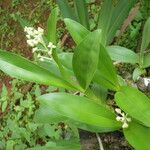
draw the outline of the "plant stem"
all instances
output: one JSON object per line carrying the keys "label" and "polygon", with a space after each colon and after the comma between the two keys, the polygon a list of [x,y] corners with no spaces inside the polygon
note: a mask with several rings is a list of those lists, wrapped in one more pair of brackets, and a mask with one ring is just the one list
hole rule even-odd
{"label": "plant stem", "polygon": [[99,145],[100,150],[104,150],[104,149],[101,138],[100,137],[98,133],[96,133],[96,135]]}

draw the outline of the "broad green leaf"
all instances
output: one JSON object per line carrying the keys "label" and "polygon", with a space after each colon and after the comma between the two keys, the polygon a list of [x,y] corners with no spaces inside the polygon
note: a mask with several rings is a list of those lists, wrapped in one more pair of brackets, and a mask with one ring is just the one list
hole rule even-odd
{"label": "broad green leaf", "polygon": [[12,53],[0,50],[0,69],[4,72],[13,77],[29,81],[35,82],[40,84],[51,85],[58,87],[61,87],[69,89],[73,89],[72,84],[71,86],[68,82],[53,74],[47,70],[45,69],[22,57]]}
{"label": "broad green leaf", "polygon": [[150,67],[150,53],[146,53],[144,57],[144,63],[143,64],[144,68],[146,68]]}
{"label": "broad green leaf", "polygon": [[137,120],[146,126],[150,127],[150,99],[144,94],[138,90],[132,87],[131,87],[126,86],[122,87],[120,91],[115,94],[115,100],[118,106],[124,111]]}
{"label": "broad green leaf", "polygon": [[114,35],[115,37],[116,32],[120,27],[127,16],[128,16],[129,12],[136,2],[136,0],[119,0],[119,2],[118,2],[113,10],[113,12],[109,11],[108,13],[112,13],[112,15],[109,28],[107,36],[107,44],[110,44],[112,42]]}
{"label": "broad green leaf", "polygon": [[71,35],[73,39],[77,45],[91,32],[89,31],[83,26],[79,23],[75,21],[68,18],[67,18],[65,19],[64,19],[67,29]]}
{"label": "broad green leaf", "polygon": [[137,123],[138,122],[133,121],[129,124],[129,128],[125,129],[124,130],[124,134],[129,143],[137,150],[150,150],[150,146],[149,142],[150,136],[150,128],[144,126]]}
{"label": "broad green leaf", "polygon": [[99,59],[98,68],[94,77],[94,81],[104,86],[109,89],[116,90],[114,91],[118,90],[119,86],[119,85],[116,72],[115,73],[115,69],[113,65],[112,61],[107,53],[106,49],[101,45],[99,55]]}
{"label": "broad green leaf", "polygon": [[47,123],[59,123],[61,121],[66,121],[67,119],[67,118],[63,116],[56,111],[52,110],[49,106],[44,103],[41,103],[40,107],[35,113],[34,117],[34,121],[37,123],[44,123],[42,124]]}
{"label": "broad green leaf", "polygon": [[58,12],[59,12],[57,7],[52,10],[50,15],[48,19],[47,28],[47,37],[48,41],[53,42],[51,43],[56,44],[56,28],[58,16]]}
{"label": "broad green leaf", "polygon": [[56,2],[58,5],[60,10],[63,17],[64,18],[69,18],[74,20],[78,20],[77,19],[74,12],[70,6],[69,5],[68,0],[56,0]]}
{"label": "broad green leaf", "polygon": [[108,46],[107,49],[107,51],[110,56],[112,60],[126,63],[130,63],[134,64],[139,62],[139,58],[137,54],[130,50],[124,47],[118,46]]}
{"label": "broad green leaf", "polygon": [[113,5],[112,0],[105,0],[102,5],[102,7],[100,11],[98,22],[98,28],[102,29],[102,36],[103,34],[102,41],[103,45],[105,45],[107,41],[107,37],[108,29],[109,29],[111,25],[110,22],[112,17],[112,13],[114,8]]}
{"label": "broad green leaf", "polygon": [[88,29],[90,28],[89,23],[88,10],[87,9],[85,0],[74,0],[74,4],[76,12],[77,15],[80,23]]}
{"label": "broad green leaf", "polygon": [[65,93],[50,93],[52,94],[47,94],[43,95],[38,98],[39,99],[41,104],[44,104],[51,109],[55,111],[65,117],[79,123],[78,126],[80,129],[80,124],[82,124],[81,128],[82,126],[83,128],[83,124],[91,126],[95,126],[97,128],[103,129],[104,131],[109,130],[115,130],[119,128],[120,128],[120,123],[115,120],[115,114],[111,112],[108,108],[106,108],[103,106],[99,105],[87,98],[73,95]]}
{"label": "broad green leaf", "polygon": [[141,47],[141,51],[144,51],[148,46],[150,42],[150,17],[149,17],[144,26],[143,34]]}
{"label": "broad green leaf", "polygon": [[75,75],[81,86],[85,89],[88,87],[91,81],[92,80],[97,68],[99,56],[99,51],[100,47],[99,40],[101,37],[101,30],[97,30],[95,31],[90,33],[75,49],[74,55],[73,58],[73,68]]}

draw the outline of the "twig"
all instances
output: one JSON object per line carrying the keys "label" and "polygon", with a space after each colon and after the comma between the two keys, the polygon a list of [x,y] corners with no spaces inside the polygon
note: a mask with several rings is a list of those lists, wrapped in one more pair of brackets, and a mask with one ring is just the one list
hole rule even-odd
{"label": "twig", "polygon": [[96,133],[96,135],[99,145],[100,150],[104,150],[104,149],[101,138],[100,137],[98,133]]}

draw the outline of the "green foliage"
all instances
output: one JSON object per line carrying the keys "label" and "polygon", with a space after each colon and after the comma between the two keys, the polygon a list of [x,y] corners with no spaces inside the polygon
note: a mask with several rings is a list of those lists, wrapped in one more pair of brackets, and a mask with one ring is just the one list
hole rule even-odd
{"label": "green foliage", "polygon": [[[54,75],[49,71],[42,68],[37,65],[26,59],[11,53],[7,52],[1,50],[0,53],[0,59],[1,67],[0,65],[1,70],[2,70],[8,74],[14,77],[16,77],[20,79],[24,79],[30,81],[31,79],[31,81],[43,84],[50,85],[55,85],[59,87],[73,88],[68,82],[62,79],[61,78]],[[8,67],[5,67],[6,66]]]}
{"label": "green foliage", "polygon": [[[122,127],[125,136],[132,146],[139,150],[141,149],[144,143],[144,149],[149,149],[148,140],[143,141],[143,134],[149,139],[150,115],[150,105],[149,98],[143,93],[127,84],[120,75],[118,76],[112,61],[113,60],[127,63],[138,64],[137,68],[134,72],[134,79],[142,74],[145,68],[149,66],[149,55],[143,53],[149,44],[149,18],[144,27],[143,35],[140,54],[135,53],[126,48],[118,46],[107,46],[113,39],[117,31],[128,14],[131,8],[135,4],[135,0],[131,1],[121,0],[116,3],[116,7],[111,1],[106,0],[103,4],[100,14],[98,27],[102,29],[91,31],[89,29],[88,12],[85,1],[74,1],[75,12],[73,11],[67,0],[56,0],[65,19],[66,26],[76,45],[74,49],[74,53],[64,53],[56,38],[56,26],[58,18],[58,8],[54,9],[48,19],[48,27],[46,36],[42,34],[42,42],[43,47],[37,45],[36,50],[40,51],[40,57],[36,56],[37,64],[17,55],[0,50],[0,69],[13,77],[42,84],[55,86],[54,90],[50,88],[47,90],[54,93],[41,95],[40,87],[36,86],[34,93],[27,92],[25,96],[14,88],[11,96],[12,102],[10,102],[7,91],[5,86],[3,86],[0,103],[2,112],[6,115],[10,115],[7,120],[2,121],[3,125],[1,130],[2,144],[2,148],[11,149],[23,149],[27,148],[36,149],[73,149],[77,150],[81,149],[78,139],[77,127],[86,130],[94,132],[108,132],[118,130]],[[116,103],[115,108],[119,107],[122,109],[115,109],[117,114],[114,113],[114,105],[111,104],[107,105],[107,100],[108,89],[113,91],[110,92]],[[60,141],[62,138],[62,131],[65,131],[64,139],[70,139],[70,141]],[[58,126],[59,122],[63,122],[64,128]],[[34,98],[40,101],[40,105],[38,105]],[[66,134],[71,131],[71,136]],[[34,111],[40,106],[36,113]],[[110,9],[110,14],[106,12]],[[40,146],[39,142],[44,142]],[[13,113],[7,113],[8,110]],[[73,132],[76,136],[72,136]],[[17,92],[17,98],[15,97]]]}
{"label": "green foliage", "polygon": [[150,128],[148,128],[144,126],[133,121],[130,125],[130,127],[129,128],[124,130],[124,132],[125,136],[131,145],[137,150],[143,149],[148,150],[150,150],[150,145],[148,144],[149,142],[148,140],[150,136]]}
{"label": "green foliage", "polygon": [[[89,85],[93,78],[97,68],[99,57],[99,52],[100,48],[99,39],[101,38],[101,34],[100,30],[97,30],[89,34],[88,35],[75,49],[74,52],[75,50],[73,57],[73,69],[76,76],[80,84],[84,89],[88,88]],[[84,75],[83,73],[84,71]]]}
{"label": "green foliage", "polygon": [[[119,107],[135,119],[142,123],[143,124],[148,127],[150,127],[150,119],[149,121],[150,113],[149,109],[150,107],[150,101],[148,97],[141,92],[134,88],[125,86],[127,87],[122,87],[120,91],[117,92],[115,96],[115,100]],[[137,111],[138,109],[138,113]]]}
{"label": "green foliage", "polygon": [[52,10],[50,15],[48,19],[47,26],[47,37],[48,41],[52,42],[52,43],[56,44],[56,28],[58,12],[59,11],[57,7],[56,8]]}
{"label": "green foliage", "polygon": [[[12,83],[12,88],[11,93],[8,93],[6,86],[4,84],[3,86],[0,98],[0,103],[2,112],[0,120],[1,120],[0,133],[0,149],[15,150],[22,150],[33,147],[40,146],[40,143],[43,143],[45,145],[50,145],[50,143],[53,143],[56,148],[57,139],[58,141],[62,139],[61,134],[63,134],[61,127],[56,124],[51,125],[50,122],[45,124],[37,123],[33,122],[33,118],[35,111],[38,107],[39,104],[38,104],[36,100],[35,101],[36,97],[41,95],[41,91],[39,86],[35,85],[29,93],[28,90],[26,95],[25,95],[17,88],[27,83],[20,82],[17,80],[13,80]],[[66,139],[71,138],[75,135],[71,130],[66,128]],[[5,102],[3,101],[7,99],[7,105],[3,103]],[[69,138],[67,135],[68,131],[70,134]]]}
{"label": "green foliage", "polygon": [[[118,128],[120,128],[120,124],[115,120],[115,115],[108,109],[100,105],[96,104],[89,99],[82,97],[78,96],[74,96],[70,94],[60,93],[54,93],[52,94],[41,95],[43,96],[39,97],[39,100],[42,105],[43,109],[48,106],[52,108],[51,109],[55,111],[60,115],[67,118],[72,120],[75,124],[76,121],[78,126],[80,129],[80,124],[85,124],[91,126],[95,126],[95,128],[99,128],[99,132],[104,132],[114,130]],[[44,118],[44,115],[43,117],[40,118]],[[87,111],[88,109],[88,113]]]}

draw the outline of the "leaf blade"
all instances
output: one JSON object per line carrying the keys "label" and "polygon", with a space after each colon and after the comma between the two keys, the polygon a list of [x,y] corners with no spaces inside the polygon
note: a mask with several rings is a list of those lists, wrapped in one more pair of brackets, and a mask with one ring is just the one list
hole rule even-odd
{"label": "leaf blade", "polygon": [[32,62],[22,57],[12,53],[0,50],[0,69],[11,76],[12,76],[16,78],[23,79],[29,81],[36,82],[41,84],[52,85],[60,87],[68,88],[72,88],[72,87],[68,82],[64,80],[59,77],[56,76],[47,70],[44,70],[46,69],[40,67]]}
{"label": "leaf blade", "polygon": [[114,129],[120,128],[120,123],[118,123],[115,119],[115,114],[114,114],[108,109],[104,107],[93,102],[87,98],[83,97],[76,96],[64,93],[53,93],[49,94],[46,94],[42,96],[41,96],[37,99],[40,100],[41,103],[43,103],[59,113],[63,116],[68,118],[69,119],[76,121],[82,124],[86,124],[91,126],[95,126],[98,128],[102,128],[116,130]]}
{"label": "leaf blade", "polygon": [[[136,89],[132,87],[124,86],[125,87],[121,87],[121,91],[117,92],[115,95],[115,100],[119,107],[124,111],[144,125],[150,127],[150,119],[149,121],[150,115],[150,101],[148,97],[141,92]],[[137,111],[138,109],[138,113]]]}
{"label": "leaf blade", "polygon": [[96,71],[99,57],[98,56],[99,52],[99,48],[100,44],[98,44],[101,37],[101,32],[100,30],[96,30],[88,35],[75,49],[74,55],[73,58],[73,68],[75,75],[81,86],[85,89],[89,86],[90,83],[93,78],[95,71]]}

